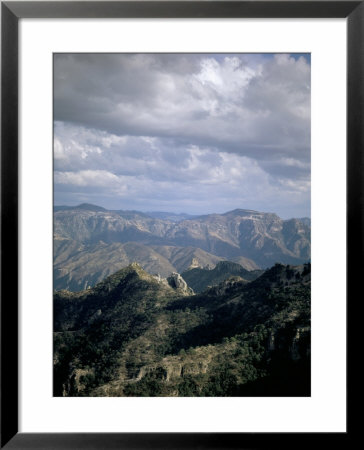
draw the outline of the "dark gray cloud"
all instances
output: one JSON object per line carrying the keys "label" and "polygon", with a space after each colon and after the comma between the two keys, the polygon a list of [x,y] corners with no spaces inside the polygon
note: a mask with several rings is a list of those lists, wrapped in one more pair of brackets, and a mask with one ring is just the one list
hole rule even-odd
{"label": "dark gray cloud", "polygon": [[274,210],[284,216],[309,215],[310,205],[310,66],[306,58],[287,55],[191,55],[140,54],[113,55],[56,55],[54,63],[55,173],[55,197],[57,202],[72,203],[94,199],[108,207],[124,207],[130,202],[145,210],[164,207],[175,211],[198,212],[222,211],[237,207]]}

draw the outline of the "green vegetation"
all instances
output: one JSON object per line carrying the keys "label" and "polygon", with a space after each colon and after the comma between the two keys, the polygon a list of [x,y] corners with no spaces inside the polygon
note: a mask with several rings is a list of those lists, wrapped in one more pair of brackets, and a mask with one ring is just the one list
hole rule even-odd
{"label": "green vegetation", "polygon": [[277,264],[258,278],[248,283],[238,278],[229,279],[197,295],[187,296],[150,276],[136,264],[132,264],[91,289],[77,294],[64,291],[56,292],[54,298],[54,396],[209,396],[310,395],[309,357],[310,339],[310,265],[293,267]]}

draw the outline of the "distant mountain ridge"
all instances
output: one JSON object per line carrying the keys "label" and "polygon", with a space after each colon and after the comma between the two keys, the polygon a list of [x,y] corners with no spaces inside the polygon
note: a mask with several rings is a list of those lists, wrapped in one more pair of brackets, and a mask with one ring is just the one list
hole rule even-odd
{"label": "distant mountain ridge", "polygon": [[118,214],[126,219],[131,218],[135,218],[139,216],[143,217],[147,217],[170,221],[174,222],[178,222],[182,220],[196,218],[200,216],[183,213],[179,213],[160,211],[156,211],[144,212],[133,210],[107,210],[106,208],[91,204],[84,203],[76,206],[58,205],[54,205],[54,211],[86,210],[95,212],[100,211],[107,211]]}
{"label": "distant mountain ridge", "polygon": [[167,220],[175,222],[180,222],[178,221],[189,219],[193,219],[198,217],[198,215],[194,215],[183,213],[163,212],[157,211],[153,211],[144,213],[150,217],[151,217],[163,220]]}
{"label": "distant mountain ridge", "polygon": [[224,259],[237,260],[242,257],[252,261],[258,266],[263,268],[268,267],[277,262],[292,264],[300,264],[310,260],[310,241],[311,233],[309,225],[297,219],[283,220],[273,213],[263,213],[258,211],[238,209],[221,214],[212,214],[176,221],[154,218],[137,211],[108,211],[93,205],[82,205],[68,209],[56,209],[54,213],[54,231],[56,238],[74,240],[86,245],[97,244],[101,241],[108,244],[115,243],[137,242],[149,246],[194,247]]}
{"label": "distant mountain ridge", "polygon": [[106,211],[108,210],[104,208],[96,205],[85,203],[76,206],[58,205],[54,205],[54,211],[58,211],[75,210],[79,209],[83,210],[96,211]]}

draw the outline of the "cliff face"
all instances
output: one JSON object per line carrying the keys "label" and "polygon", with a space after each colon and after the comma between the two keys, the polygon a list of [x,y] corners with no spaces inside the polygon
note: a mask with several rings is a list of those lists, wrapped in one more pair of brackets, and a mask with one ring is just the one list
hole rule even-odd
{"label": "cliff face", "polygon": [[179,273],[173,272],[167,279],[168,284],[182,294],[189,295],[195,294],[194,293],[193,289],[189,288],[186,282],[183,278]]}
{"label": "cliff face", "polygon": [[310,265],[293,266],[276,265],[255,280],[247,283],[236,276],[197,295],[192,295],[184,280],[177,273],[167,282],[162,278],[150,276],[135,263],[110,277],[92,289],[76,294],[65,291],[56,293],[54,313],[55,327],[55,372],[54,395],[59,396],[220,396],[251,395],[309,395],[310,303]]}

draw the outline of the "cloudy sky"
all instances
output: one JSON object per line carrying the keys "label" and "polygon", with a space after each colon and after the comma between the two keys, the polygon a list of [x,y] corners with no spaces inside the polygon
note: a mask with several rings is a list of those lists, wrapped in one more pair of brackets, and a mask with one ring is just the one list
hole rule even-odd
{"label": "cloudy sky", "polygon": [[244,208],[277,213],[284,218],[310,216],[310,60],[309,55],[265,54],[56,54],[54,60],[54,205],[75,205],[86,202],[112,209],[131,209],[145,211],[167,211],[197,214],[216,212],[220,213],[237,208]]}

